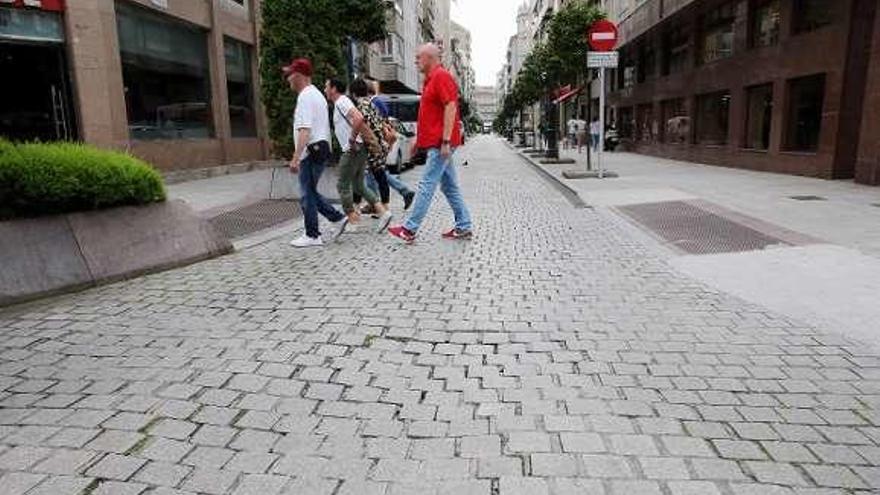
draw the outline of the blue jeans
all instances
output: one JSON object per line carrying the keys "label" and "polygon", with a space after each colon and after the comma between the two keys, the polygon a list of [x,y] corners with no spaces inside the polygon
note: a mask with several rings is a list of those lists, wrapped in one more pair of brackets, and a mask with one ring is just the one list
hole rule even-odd
{"label": "blue jeans", "polygon": [[[389,186],[403,196],[404,196],[412,192],[406,183],[401,180],[399,176],[393,175],[385,168],[384,172],[387,178]],[[378,191],[379,189],[375,179],[371,173],[366,173],[366,183],[368,187],[374,191]]]}
{"label": "blue jeans", "polygon": [[345,216],[326,201],[320,194],[317,189],[320,178],[326,165],[326,160],[316,160],[309,156],[301,162],[298,177],[300,186],[301,204],[305,225],[306,235],[311,238],[316,238],[320,237],[318,213],[324,216],[328,221],[335,222],[342,220]]}
{"label": "blue jeans", "polygon": [[412,232],[417,232],[428,212],[438,185],[446,198],[454,214],[456,228],[462,230],[471,230],[472,226],[471,217],[461,192],[455,167],[450,157],[445,159],[441,156],[438,148],[428,149],[426,164],[412,208],[412,212],[404,224],[405,228]]}

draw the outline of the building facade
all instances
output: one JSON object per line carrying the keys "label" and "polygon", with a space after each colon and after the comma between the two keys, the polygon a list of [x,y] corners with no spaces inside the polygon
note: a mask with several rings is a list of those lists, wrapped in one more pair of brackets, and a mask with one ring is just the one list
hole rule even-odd
{"label": "building facade", "polygon": [[880,155],[880,127],[878,123],[880,74],[876,0],[678,0],[630,4],[621,11],[621,65],[610,82],[613,121],[633,151],[711,164],[834,179],[853,179],[878,184],[877,160]]}
{"label": "building facade", "polygon": [[0,71],[4,96],[0,105],[0,135],[20,139],[76,139],[104,147],[126,150],[147,160],[163,171],[263,160],[268,157],[265,120],[258,98],[257,50],[259,26],[259,0],[211,0],[198,2],[177,0],[0,0]]}
{"label": "building facade", "polygon": [[451,20],[450,25],[451,36],[449,47],[444,61],[458,82],[462,99],[470,104],[473,100],[475,85],[475,73],[472,66],[471,35],[467,29],[459,24]]}
{"label": "building facade", "polygon": [[421,40],[420,23],[420,0],[395,0],[391,9],[387,13],[388,36],[385,40],[369,46],[369,56],[368,71],[370,75],[381,82],[383,93],[405,93],[414,94],[420,92],[420,77],[415,62],[416,51]]}
{"label": "building facade", "polygon": [[478,117],[484,125],[492,125],[498,112],[498,104],[495,87],[489,86],[476,86],[474,92],[474,103]]}

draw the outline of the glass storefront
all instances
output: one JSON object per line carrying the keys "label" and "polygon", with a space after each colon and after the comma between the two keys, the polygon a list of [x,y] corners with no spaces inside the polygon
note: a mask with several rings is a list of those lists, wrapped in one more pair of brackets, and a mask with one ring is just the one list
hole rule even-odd
{"label": "glass storefront", "polygon": [[253,137],[257,136],[256,127],[253,92],[252,63],[252,48],[247,44],[225,37],[224,42],[229,112],[232,137]]}
{"label": "glass storefront", "polygon": [[0,7],[0,91],[5,97],[0,100],[0,136],[13,140],[32,141],[73,140],[77,136],[71,95],[70,78],[67,66],[63,18],[61,13],[27,8]]}
{"label": "glass storefront", "polygon": [[209,138],[214,136],[206,31],[119,1],[116,5],[118,33],[130,138],[144,140],[167,139]]}

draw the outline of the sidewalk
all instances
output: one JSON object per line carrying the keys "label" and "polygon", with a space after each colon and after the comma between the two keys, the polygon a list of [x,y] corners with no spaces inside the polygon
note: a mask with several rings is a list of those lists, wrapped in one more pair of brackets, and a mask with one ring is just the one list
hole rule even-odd
{"label": "sidewalk", "polygon": [[[268,199],[287,200],[299,200],[299,191],[297,177],[279,163],[279,167],[172,184],[167,187],[169,199],[180,199],[185,201],[197,212],[210,217],[229,210]],[[321,178],[319,189],[324,196],[333,200],[338,200],[336,189],[337,174],[335,168],[327,168]]]}
{"label": "sidewalk", "polygon": [[[628,153],[605,153],[606,169],[619,173],[620,178],[568,180],[562,177],[562,171],[585,166],[586,154],[561,150],[561,156],[579,160],[575,165],[544,165],[563,183],[575,189],[586,203],[626,218],[621,209],[638,205],[654,206],[658,209],[683,202],[703,205],[725,211],[740,224],[747,224],[770,236],[785,230],[812,240],[758,250],[702,255],[672,253],[670,263],[682,272],[706,284],[800,320],[880,345],[880,303],[880,188],[857,185],[849,181],[832,181],[695,164]],[[813,196],[812,200],[798,201],[793,196]],[[629,224],[644,228],[628,219]]]}
{"label": "sidewalk", "polygon": [[[601,181],[593,180],[565,181],[577,188],[586,202],[595,206],[619,206],[629,204],[701,198],[756,218],[836,244],[857,249],[868,255],[880,257],[880,198],[880,188],[858,185],[850,181],[831,181],[771,173],[757,172],[662,159],[629,153],[605,153],[606,169],[620,173],[619,179]],[[576,165],[547,166],[560,173],[563,170],[585,166],[586,154],[561,150],[561,156],[578,160]],[[826,201],[796,201],[790,196],[809,196],[825,197]]]}

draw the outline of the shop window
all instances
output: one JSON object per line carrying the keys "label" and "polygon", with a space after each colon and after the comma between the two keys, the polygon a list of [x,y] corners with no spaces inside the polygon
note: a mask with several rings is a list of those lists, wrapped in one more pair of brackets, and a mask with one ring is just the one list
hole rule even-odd
{"label": "shop window", "polygon": [[690,120],[687,111],[684,98],[678,98],[661,102],[661,117],[663,125],[662,130],[662,139],[665,143],[672,144],[683,144],[687,143],[690,132]]}
{"label": "shop window", "polygon": [[134,139],[177,139],[213,137],[209,69],[206,32],[120,1],[116,6],[121,62],[130,137]]}
{"label": "shop window", "polygon": [[699,44],[700,50],[700,63],[705,64],[732,56],[734,40],[735,3],[730,2],[717,7],[706,14],[701,18],[700,40]]}
{"label": "shop window", "polygon": [[748,149],[763,150],[769,149],[773,108],[773,84],[766,84],[747,88],[746,93],[747,97],[746,118],[746,133],[744,147]]}
{"label": "shop window", "polygon": [[786,128],[786,150],[813,152],[818,149],[820,137],[825,88],[825,74],[820,74],[791,80],[788,84],[788,112]]}
{"label": "shop window", "polygon": [[619,113],[619,123],[618,121],[619,134],[621,138],[632,139],[634,135],[635,121],[634,115],[632,107],[627,107],[623,108],[620,108]]}
{"label": "shop window", "polygon": [[714,145],[726,145],[728,140],[729,120],[729,113],[731,96],[728,90],[714,93],[702,95],[697,98],[696,121],[696,132],[695,136],[697,144]]}
{"label": "shop window", "polygon": [[688,31],[683,25],[672,29],[665,34],[663,41],[663,61],[662,74],[667,75],[679,73],[687,69],[690,55],[690,41]]}
{"label": "shop window", "polygon": [[637,73],[636,77],[638,83],[643,83],[653,78],[655,71],[656,56],[653,44],[651,39],[647,39],[640,44],[638,50],[638,54]]}
{"label": "shop window", "polygon": [[757,48],[776,45],[779,40],[781,9],[780,0],[759,0],[754,5],[752,13],[750,28],[750,47]]}
{"label": "shop window", "polygon": [[224,38],[229,112],[232,137],[256,137],[255,113],[254,108],[251,55],[252,51],[250,45],[228,38]]}
{"label": "shop window", "polygon": [[651,143],[655,141],[656,133],[656,123],[654,117],[653,104],[648,104],[638,105],[637,109],[636,124],[636,137],[638,141],[646,143]]}
{"label": "shop window", "polygon": [[793,11],[793,30],[795,34],[811,31],[820,28],[829,24],[833,21],[834,9],[834,0],[794,0]]}

